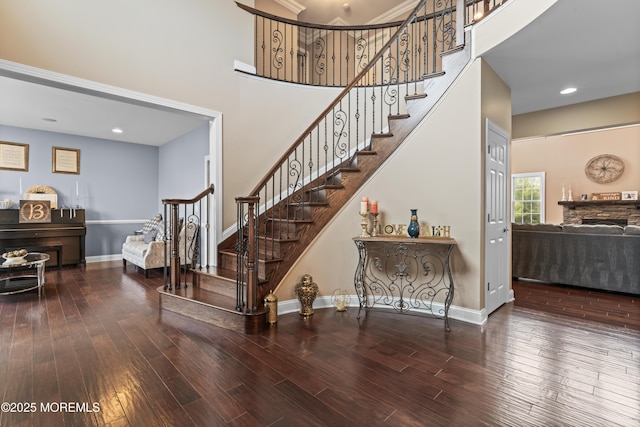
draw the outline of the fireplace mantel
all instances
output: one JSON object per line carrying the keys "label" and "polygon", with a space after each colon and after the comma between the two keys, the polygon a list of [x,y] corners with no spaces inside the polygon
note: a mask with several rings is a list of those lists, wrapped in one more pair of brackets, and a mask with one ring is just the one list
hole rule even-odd
{"label": "fireplace mantel", "polygon": [[563,207],[563,223],[568,224],[582,224],[584,219],[592,220],[597,219],[602,220],[604,224],[609,220],[627,220],[627,224],[632,225],[640,225],[640,201],[636,200],[581,200],[579,201],[560,201],[557,203]]}
{"label": "fireplace mantel", "polygon": [[559,201],[558,204],[566,207],[569,209],[574,209],[577,207],[603,206],[608,205],[614,206],[627,205],[634,206],[638,209],[640,209],[640,200],[588,200],[586,201]]}

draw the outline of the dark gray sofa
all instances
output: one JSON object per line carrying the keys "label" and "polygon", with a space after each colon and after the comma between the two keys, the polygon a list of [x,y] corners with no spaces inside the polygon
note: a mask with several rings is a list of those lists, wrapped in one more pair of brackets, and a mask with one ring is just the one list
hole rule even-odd
{"label": "dark gray sofa", "polygon": [[640,226],[590,225],[512,224],[512,277],[534,279],[547,282],[634,294],[640,294]]}

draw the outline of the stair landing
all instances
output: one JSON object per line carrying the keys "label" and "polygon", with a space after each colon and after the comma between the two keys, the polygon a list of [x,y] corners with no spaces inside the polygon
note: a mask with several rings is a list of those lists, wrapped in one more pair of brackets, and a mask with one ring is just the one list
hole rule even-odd
{"label": "stair landing", "polygon": [[[206,280],[199,278],[196,285],[190,283],[185,287],[165,291],[163,285],[157,288],[159,295],[161,309],[170,311],[233,331],[244,333],[257,333],[268,326],[267,322],[266,309],[250,314],[235,310],[236,303],[235,294],[235,289],[230,293],[231,287],[229,283],[221,283],[218,287]],[[205,275],[214,278],[216,273],[210,272]],[[228,278],[221,277],[223,282],[229,282]],[[202,277],[203,272],[199,272],[196,276]]]}

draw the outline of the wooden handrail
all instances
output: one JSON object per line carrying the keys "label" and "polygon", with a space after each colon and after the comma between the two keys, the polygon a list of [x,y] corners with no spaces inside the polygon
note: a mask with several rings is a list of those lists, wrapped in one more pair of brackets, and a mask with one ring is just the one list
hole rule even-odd
{"label": "wooden handrail", "polygon": [[[307,135],[317,127],[324,119],[356,85],[373,67],[391,45],[397,40],[396,36],[390,38],[368,63],[340,93],[329,106],[325,108],[321,114],[308,126],[302,134],[276,162],[272,168],[268,171],[258,185],[251,191],[250,195],[257,196],[263,187],[276,172],[281,165],[305,139]],[[416,16],[419,10],[426,5],[428,0],[421,0],[417,6],[397,30],[396,35],[403,31]]]}
{"label": "wooden handrail", "polygon": [[162,203],[171,205],[184,204],[191,204],[201,200],[206,196],[214,193],[214,186],[212,183],[208,188],[203,191],[193,198],[191,199],[162,199]]}

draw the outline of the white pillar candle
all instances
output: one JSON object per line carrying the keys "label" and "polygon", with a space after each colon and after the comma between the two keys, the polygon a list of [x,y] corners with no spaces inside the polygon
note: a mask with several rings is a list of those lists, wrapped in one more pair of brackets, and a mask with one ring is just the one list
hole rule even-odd
{"label": "white pillar candle", "polygon": [[76,196],[80,195],[79,194],[79,185],[77,180],[76,182]]}
{"label": "white pillar candle", "polygon": [[368,211],[368,199],[367,197],[363,197],[361,202],[360,209],[360,213],[362,214],[366,214]]}
{"label": "white pillar candle", "polygon": [[20,198],[22,198],[22,181],[20,177],[19,182],[19,188]]}

